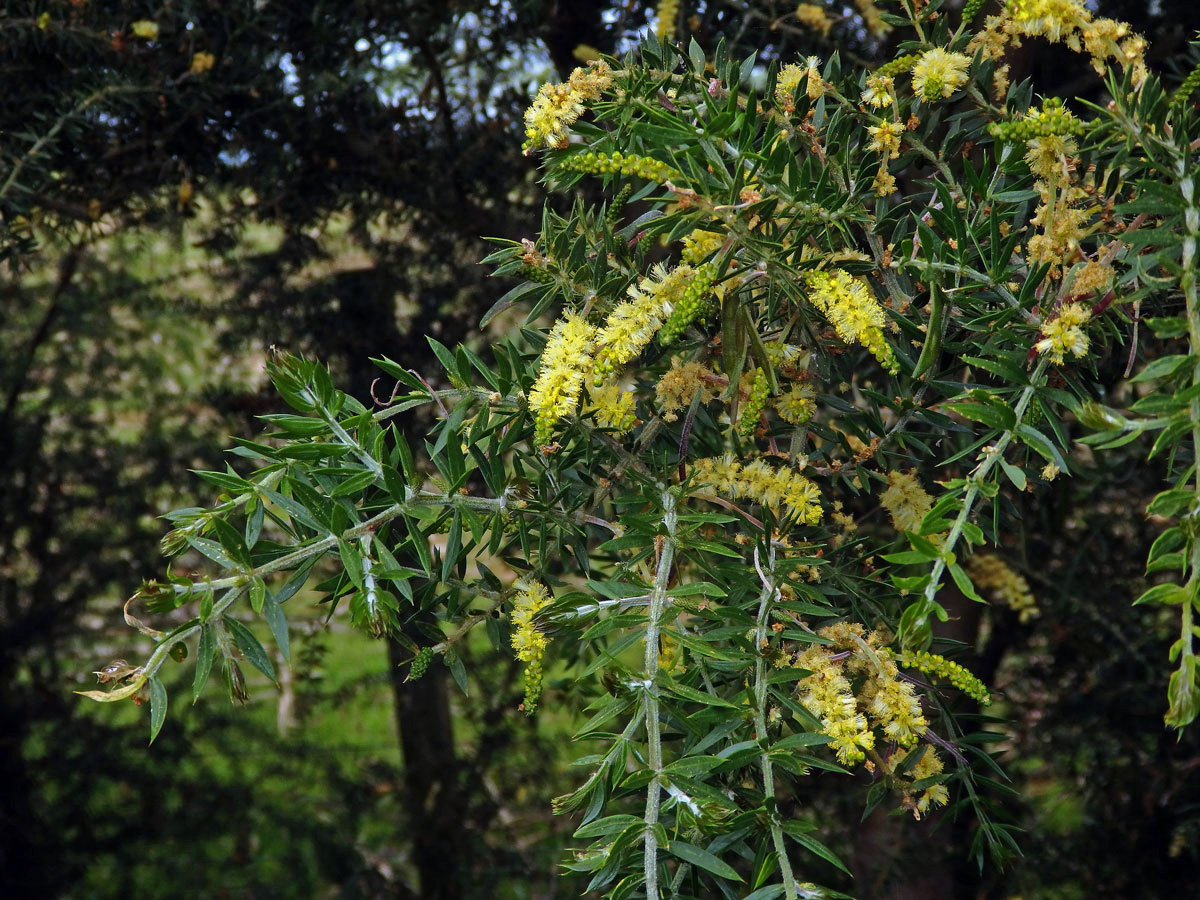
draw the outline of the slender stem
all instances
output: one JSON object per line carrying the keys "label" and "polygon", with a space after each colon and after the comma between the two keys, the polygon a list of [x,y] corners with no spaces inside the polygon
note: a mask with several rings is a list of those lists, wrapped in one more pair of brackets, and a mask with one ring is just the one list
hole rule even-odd
{"label": "slender stem", "polygon": [[[407,502],[393,504],[371,518],[348,529],[340,534],[331,534],[257,567],[250,571],[207,582],[211,588],[220,589],[237,586],[255,576],[262,577],[280,571],[293,568],[310,558],[324,553],[336,547],[339,540],[352,541],[369,535],[387,522],[417,507],[434,505],[459,506],[487,511],[506,511],[508,507],[507,497],[494,498],[483,498],[464,495],[446,495],[408,489]],[[192,585],[174,585],[175,593],[189,593],[192,589]]]}
{"label": "slender stem", "polygon": [[[172,647],[199,632],[206,623],[198,622],[191,627],[178,633],[172,633],[170,640],[162,640],[143,667],[143,672],[147,678],[153,677],[165,661]],[[208,622],[219,620],[228,609],[248,590],[250,581],[246,579],[244,583],[231,586],[223,598],[215,604]]]}
{"label": "slender stem", "polygon": [[[294,568],[308,559],[326,552],[337,546],[339,540],[354,540],[371,533],[381,525],[399,516],[407,510],[407,504],[394,504],[371,518],[351,528],[339,535],[331,534],[326,537],[306,545],[255,568],[249,573],[241,573],[206,583],[210,588],[217,589],[235,587],[248,582],[255,576],[262,577],[278,571]],[[175,584],[174,588],[176,593],[190,593],[194,586],[190,584],[185,585]]]}
{"label": "slender stem", "polygon": [[378,614],[379,602],[376,581],[370,556],[371,544],[371,535],[368,533],[361,536],[360,541],[362,549],[361,565],[368,615],[373,627],[378,621]]}
{"label": "slender stem", "polygon": [[760,566],[758,548],[754,552],[754,563],[763,585],[756,621],[755,642],[755,702],[754,715],[756,736],[764,750],[760,756],[760,765],[763,776],[763,787],[770,819],[770,831],[783,882],[786,900],[796,900],[797,896],[795,879],[786,850],[783,832],[774,802],[775,794],[773,765],[767,749],[767,729],[766,712],[767,682],[766,659],[762,651],[767,641],[768,618],[772,604],[777,595],[777,589],[771,579],[775,560],[775,547],[769,544],[766,574]]}
{"label": "slender stem", "polygon": [[662,497],[664,510],[663,521],[666,533],[662,541],[648,613],[643,674],[644,701],[648,751],[648,765],[653,775],[648,786],[644,818],[644,874],[647,900],[658,900],[658,841],[656,831],[658,821],[661,787],[662,753],[658,698],[656,684],[659,661],[660,620],[668,601],[667,593],[674,557],[677,516],[675,495],[669,490],[663,490]]}
{"label": "slender stem", "polygon": [[[1179,188],[1186,205],[1184,219],[1185,231],[1182,247],[1182,273],[1180,282],[1186,303],[1190,351],[1193,361],[1193,388],[1200,384],[1200,289],[1198,289],[1196,272],[1198,243],[1200,239],[1200,200],[1196,176],[1189,172],[1186,158],[1176,160],[1176,174],[1180,177]],[[1181,628],[1180,677],[1194,680],[1193,611],[1200,574],[1200,540],[1193,536],[1191,540],[1190,571],[1185,597],[1181,609]],[[1200,501],[1200,396],[1195,396],[1189,405],[1193,451],[1193,472],[1196,495]],[[1178,729],[1189,723],[1184,717],[1188,711],[1181,708],[1171,721]],[[1189,693],[1193,686],[1188,684],[1183,690]],[[1195,509],[1189,511],[1189,515],[1196,515]]]}
{"label": "slender stem", "polygon": [[946,539],[941,547],[941,554],[934,564],[923,597],[927,611],[932,608],[948,558],[970,517],[981,487],[991,470],[1003,456],[1006,449],[1012,441],[1035,394],[1049,361],[1043,356],[1032,374],[1030,384],[1024,388],[1014,410],[1015,420],[1012,429],[1005,432],[995,446],[984,454],[984,459],[972,474],[959,512]]}
{"label": "slender stem", "polygon": [[381,463],[368,453],[365,448],[346,431],[333,415],[329,415],[322,406],[319,411],[332,432],[344,446],[351,448],[360,462],[374,474],[377,480],[382,480],[383,472]]}

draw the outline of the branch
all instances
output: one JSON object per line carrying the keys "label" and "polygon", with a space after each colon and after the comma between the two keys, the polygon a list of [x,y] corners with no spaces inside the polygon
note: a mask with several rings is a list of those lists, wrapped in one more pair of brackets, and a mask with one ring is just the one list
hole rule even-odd
{"label": "branch", "polygon": [[670,490],[663,490],[662,497],[664,510],[663,519],[666,535],[662,541],[648,613],[643,673],[644,704],[648,747],[648,765],[653,775],[648,786],[644,818],[644,874],[647,900],[659,900],[657,863],[658,843],[655,828],[658,823],[659,805],[661,789],[662,751],[658,701],[656,684],[659,659],[660,620],[668,600],[667,593],[674,557],[677,517],[675,496]]}
{"label": "branch", "polygon": [[797,900],[796,882],[787,853],[777,808],[774,802],[775,795],[773,767],[767,747],[766,701],[767,691],[766,659],[762,651],[767,641],[768,620],[772,603],[779,594],[770,577],[775,563],[775,551],[772,544],[768,552],[767,573],[761,568],[758,547],[754,551],[754,564],[763,586],[756,622],[755,638],[754,713],[756,737],[763,749],[760,758],[760,766],[762,770],[764,795],[767,802],[771,836],[782,878],[786,900]]}

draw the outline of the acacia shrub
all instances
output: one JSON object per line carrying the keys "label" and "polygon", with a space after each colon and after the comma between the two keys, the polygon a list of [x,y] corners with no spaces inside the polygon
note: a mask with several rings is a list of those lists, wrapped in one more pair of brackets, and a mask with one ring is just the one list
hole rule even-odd
{"label": "acacia shrub", "polygon": [[[1010,582],[1002,556],[1011,498],[1072,474],[1072,438],[1109,450],[1153,434],[1147,454],[1168,457],[1168,485],[1149,510],[1175,519],[1151,549],[1150,571],[1170,574],[1137,600],[1180,608],[1165,721],[1181,729],[1197,715],[1193,628],[1199,546],[1191,522],[1200,476],[1200,320],[1194,264],[1200,216],[1193,175],[1198,120],[1185,89],[1170,97],[1143,63],[1144,41],[1073,2],[1050,12],[1016,0],[974,29],[926,9],[912,14],[896,59],[870,72],[845,70],[837,56],[770,67],[651,39],[621,60],[597,60],[540,91],[526,115],[526,151],[544,154],[548,183],[559,191],[598,177],[608,200],[547,212],[538,238],[503,243],[489,261],[523,281],[490,309],[484,324],[524,304],[528,314],[487,358],[430,340],[444,372],[437,379],[380,358],[397,389],[378,411],[337,389],[320,364],[284,355],[272,361],[273,383],[294,413],[266,416],[272,434],[236,447],[245,470],[201,473],[223,493],[215,506],[173,512],[167,551],[197,550],[227,574],[148,583],[128,604],[127,618],[157,644],[144,665],[114,673],[95,700],[148,699],[152,738],[168,711],[161,668],[180,643],[195,645],[195,698],[220,660],[234,698],[244,697],[243,661],[274,677],[272,661],[239,612],[261,617],[287,656],[286,602],[311,580],[368,633],[394,633],[413,609],[426,612],[424,643],[410,638],[412,679],[439,663],[466,689],[462,643],[477,626],[524,662],[527,714],[567,696],[591,716],[578,735],[602,748],[576,762],[590,772],[555,808],[578,815],[580,848],[565,865],[608,896],[819,896],[796,866],[846,867],[814,832],[836,830],[797,803],[807,780],[864,772],[866,810],[894,801],[919,818],[941,807],[971,824],[973,856],[1005,858],[1017,850],[985,714],[989,689],[952,657],[959,645],[938,634],[952,593],[983,602],[975,582]],[[1004,57],[1015,41],[1041,34],[1087,55],[1113,97],[1108,107],[1066,105],[1007,82]],[[1133,378],[1143,396],[1117,410],[1094,360],[1121,339],[1132,309],[1162,341]],[[394,427],[397,416],[431,405],[438,421],[416,448]],[[142,619],[186,608],[193,614],[164,633]],[[544,693],[551,659],[564,675]]]}

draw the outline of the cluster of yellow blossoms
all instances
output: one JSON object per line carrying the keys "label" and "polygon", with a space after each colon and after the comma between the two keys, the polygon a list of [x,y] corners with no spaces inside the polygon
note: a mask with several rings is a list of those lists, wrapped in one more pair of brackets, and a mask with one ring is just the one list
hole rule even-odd
{"label": "cluster of yellow blossoms", "polygon": [[864,90],[861,95],[862,102],[876,109],[881,109],[892,105],[895,101],[894,78],[887,75],[882,75],[877,72],[867,77]]}
{"label": "cluster of yellow blossoms", "polygon": [[[873,181],[872,187],[877,196],[884,197],[896,192],[897,188],[895,179],[888,170],[888,161],[899,157],[901,146],[901,137],[905,131],[905,126],[898,121],[884,119],[877,125],[868,126],[867,130],[871,137],[867,148],[880,154],[879,167]],[[881,106],[892,104],[894,97],[891,92],[892,78],[885,76],[873,76],[867,80],[867,89],[862,92],[862,101],[870,105]]]}
{"label": "cluster of yellow blossoms", "polygon": [[1036,600],[1025,577],[1011,568],[1003,559],[994,554],[978,553],[971,557],[965,568],[977,589],[987,592],[993,599],[1008,606],[1017,613],[1021,623],[1025,624],[1040,614]]}
{"label": "cluster of yellow blossoms", "polygon": [[626,299],[613,308],[597,338],[597,350],[594,363],[597,382],[630,361],[647,346],[681,298],[696,275],[696,269],[685,264],[669,270],[664,264],[657,264],[649,276],[641,279],[636,286],[631,286]]}
{"label": "cluster of yellow blossoms", "polygon": [[883,20],[882,15],[876,4],[875,0],[855,0],[855,4],[861,14],[863,23],[874,38],[881,38],[891,31],[892,26]]}
{"label": "cluster of yellow blossoms", "polygon": [[516,583],[516,594],[511,619],[513,630],[511,644],[519,660],[525,663],[525,711],[531,714],[536,711],[542,688],[543,660],[548,639],[535,623],[536,615],[552,603],[552,598],[547,590],[540,582],[521,580]]}
{"label": "cluster of yellow blossoms", "polygon": [[798,699],[820,722],[822,732],[830,738],[830,745],[840,762],[851,765],[861,762],[866,758],[866,752],[875,748],[875,738],[865,714],[859,712],[857,701],[845,672],[844,660],[835,660],[835,655],[828,652],[820,645],[814,645],[794,659],[793,665],[813,673],[798,682]]}
{"label": "cluster of yellow blossoms", "polygon": [[[904,763],[910,755],[921,753],[920,757],[905,774],[913,784],[941,775],[943,771],[942,761],[932,746],[926,745],[925,747],[898,751],[888,761],[890,767],[893,771]],[[905,794],[905,805],[913,812],[914,818],[919,819],[931,807],[946,805],[949,799],[948,787],[941,783],[933,783],[918,792],[902,788]]]}
{"label": "cluster of yellow blossoms", "polygon": [[1116,273],[1112,266],[1102,262],[1090,261],[1074,270],[1070,290],[1071,296],[1084,296],[1095,293],[1100,294],[1106,292],[1111,287]]}
{"label": "cluster of yellow blossoms", "polygon": [[891,349],[884,338],[882,330],[886,322],[883,308],[873,295],[866,282],[839,269],[808,273],[807,280],[810,300],[825,316],[840,337],[848,343],[857,343],[867,348],[883,365],[888,371],[897,372],[899,368]]}
{"label": "cluster of yellow blossoms", "polygon": [[[878,765],[894,777],[905,798],[904,805],[918,818],[932,807],[944,805],[950,797],[943,783],[918,784],[943,773],[943,765],[933,746],[918,747],[918,740],[930,729],[914,684],[899,673],[902,665],[951,682],[958,689],[985,705],[990,701],[985,686],[963,666],[927,652],[898,655],[887,647],[892,635],[878,629],[868,634],[861,624],[841,622],[818,630],[828,644],[814,644],[796,655],[782,654],[776,665],[790,665],[810,672],[797,683],[797,698],[820,722],[821,732],[830,738],[829,745],[843,765],[856,765],[872,755],[871,767]],[[899,747],[885,759],[875,752],[879,736]],[[922,754],[913,762],[908,762],[914,754]],[[906,765],[903,775],[896,771]]]}
{"label": "cluster of yellow blossoms", "polygon": [[970,57],[960,53],[951,52],[940,48],[934,48],[922,53],[912,68],[912,85],[914,94],[923,99],[930,100],[949,97],[967,82]]}
{"label": "cluster of yellow blossoms", "polygon": [[900,139],[906,129],[901,122],[884,120],[879,126],[868,126],[867,131],[872,136],[868,146],[869,150],[879,152],[884,159],[894,159],[899,156],[900,146]]}
{"label": "cluster of yellow blossoms", "polygon": [[148,40],[156,40],[159,35],[159,27],[157,23],[152,20],[143,20],[134,21],[131,25],[131,30],[134,35],[140,38]]}
{"label": "cluster of yellow blossoms", "polygon": [[981,51],[984,59],[997,59],[1003,55],[1008,45],[1019,46],[1024,37],[1042,37],[1053,43],[1062,43],[1075,52],[1086,52],[1096,72],[1102,76],[1106,71],[1109,60],[1113,60],[1130,74],[1135,87],[1140,87],[1148,75],[1144,60],[1147,43],[1143,37],[1132,33],[1128,24],[1107,18],[1096,18],[1083,0],[1008,0],[1000,15],[987,17],[983,29],[976,34],[968,48],[970,52]]}
{"label": "cluster of yellow blossoms", "polygon": [[815,392],[812,386],[808,384],[799,384],[793,386],[779,395],[774,402],[776,412],[783,421],[793,425],[800,425],[810,420],[816,412]]}
{"label": "cluster of yellow blossoms", "polygon": [[819,523],[822,509],[817,486],[800,473],[784,468],[775,468],[760,459],[746,464],[712,458],[695,460],[692,468],[697,486],[706,486],[718,493],[732,497],[752,500],[778,511],[782,507],[790,511],[801,525],[815,525]]}
{"label": "cluster of yellow blossoms", "polygon": [[[628,290],[627,299],[615,305],[601,326],[593,326],[576,313],[567,312],[554,326],[542,355],[538,375],[529,397],[529,404],[536,421],[535,440],[539,446],[549,445],[554,424],[576,410],[585,380],[590,374],[593,387],[601,390],[616,372],[641,352],[659,330],[674,307],[690,295],[699,271],[686,263],[671,270],[660,264]],[[593,403],[605,418],[597,420],[607,427],[632,426],[632,397],[626,399],[608,392],[594,394]]]}
{"label": "cluster of yellow blossoms", "polygon": [[1076,255],[1081,241],[1097,226],[1087,224],[1095,211],[1095,204],[1085,189],[1076,183],[1076,154],[1080,151],[1072,134],[1080,130],[1071,114],[1063,110],[1060,103],[1048,99],[1040,111],[1031,112],[1022,124],[1029,124],[1036,132],[1046,122],[1056,123],[1062,127],[1028,138],[1025,158],[1037,180],[1034,186],[1041,200],[1030,222],[1041,227],[1041,232],[1031,237],[1028,245],[1030,262],[1048,263],[1054,266],[1067,265]]}
{"label": "cluster of yellow blossoms", "polygon": [[[821,629],[818,634],[830,642],[826,645],[814,644],[789,661],[792,665],[812,673],[797,682],[797,699],[817,718],[839,761],[848,766],[863,762],[876,745],[876,730],[901,748],[887,759],[875,758],[892,772],[929,729],[914,685],[901,677],[895,656],[885,645],[891,636],[879,631],[866,634],[862,624],[841,622]],[[915,815],[948,801],[948,793],[943,785],[934,785],[924,789],[913,805]],[[928,771],[918,774],[912,770],[905,776],[913,782],[940,773],[942,767],[932,747],[926,747],[922,759]]]}
{"label": "cluster of yellow blossoms", "polygon": [[679,0],[659,0],[656,10],[656,18],[655,31],[657,38],[661,41],[668,41],[674,36],[679,10]]}
{"label": "cluster of yellow blossoms", "polygon": [[819,99],[829,87],[823,80],[820,73],[820,58],[811,55],[805,61],[804,66],[792,63],[784,66],[779,71],[776,82],[775,98],[786,114],[795,111],[794,95],[801,83],[805,84],[806,96],[811,100]]}
{"label": "cluster of yellow blossoms", "polygon": [[1042,326],[1042,339],[1037,342],[1036,348],[1039,352],[1048,354],[1054,364],[1061,365],[1067,353],[1079,358],[1085,356],[1089,347],[1089,340],[1084,328],[1092,313],[1082,302],[1071,302],[1063,306],[1052,320]]}
{"label": "cluster of yellow blossoms", "polygon": [[565,146],[568,138],[568,129],[584,111],[586,102],[596,100],[614,81],[604,61],[597,61],[587,68],[576,68],[564,84],[543,84],[533,102],[524,115],[526,131],[525,153],[542,146],[553,148]]}
{"label": "cluster of yellow blossoms", "polygon": [[624,390],[616,380],[610,380],[591,391],[591,411],[599,425],[612,430],[619,435],[629,432],[637,425],[638,421],[635,412],[636,397],[633,391]]}
{"label": "cluster of yellow blossoms", "polygon": [[724,245],[726,238],[725,234],[718,232],[696,229],[683,238],[683,249],[681,255],[682,261],[695,265],[699,265],[710,257]]}
{"label": "cluster of yellow blossoms", "polygon": [[194,75],[201,75],[211,70],[215,64],[215,58],[214,54],[202,51],[198,51],[193,54],[192,60],[190,66],[190,73]]}
{"label": "cluster of yellow blossoms", "polygon": [[[1049,264],[1056,266],[1067,264],[1075,257],[1081,242],[1095,226],[1087,226],[1092,212],[1088,206],[1081,206],[1080,202],[1087,202],[1088,198],[1084,190],[1072,184],[1060,190],[1048,181],[1036,181],[1034,187],[1042,199],[1030,222],[1042,230],[1030,238],[1028,245],[1029,261],[1034,264]],[[1063,139],[1050,137],[1037,139],[1042,142]]]}
{"label": "cluster of yellow blossoms", "polygon": [[933,498],[924,490],[914,472],[891,471],[887,474],[888,486],[880,496],[880,503],[888,511],[896,531],[919,533],[924,519],[933,507]]}
{"label": "cluster of yellow blossoms", "polygon": [[665,421],[671,422],[677,419],[676,413],[690,405],[697,391],[700,391],[700,404],[706,404],[716,397],[720,380],[713,372],[698,362],[673,360],[671,367],[661,376],[656,385],[656,399],[660,413]]}

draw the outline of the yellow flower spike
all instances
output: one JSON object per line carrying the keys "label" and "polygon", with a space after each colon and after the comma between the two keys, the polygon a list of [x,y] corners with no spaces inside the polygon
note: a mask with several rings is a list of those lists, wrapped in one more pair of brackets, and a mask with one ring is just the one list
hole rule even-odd
{"label": "yellow flower spike", "polygon": [[987,17],[985,27],[976,33],[967,49],[970,53],[981,52],[984,59],[993,60],[1002,57],[1008,45],[1019,46],[1024,37],[1041,37],[1053,43],[1062,43],[1075,52],[1087,53],[1093,68],[1101,77],[1105,74],[1110,58],[1131,75],[1135,89],[1140,87],[1148,76],[1144,58],[1147,46],[1145,39],[1132,33],[1127,23],[1105,18],[1096,18],[1083,0],[1008,0],[1000,16]]}
{"label": "yellow flower spike", "polygon": [[821,731],[832,739],[829,746],[835,751],[838,761],[852,766],[866,759],[866,751],[874,748],[875,738],[864,715],[857,711],[857,705],[849,680],[845,677],[843,663],[833,661],[829,653],[818,645],[814,645],[796,658],[794,666],[812,672],[797,683],[797,698],[821,723]]}
{"label": "yellow flower spike", "polygon": [[897,531],[919,533],[922,522],[933,506],[933,499],[923,488],[913,472],[892,471],[887,473],[888,487],[880,495],[880,503],[888,512]]}
{"label": "yellow flower spike", "polygon": [[159,27],[157,23],[151,20],[136,20],[130,27],[133,34],[138,37],[143,39],[152,41],[157,39],[159,34]]}
{"label": "yellow flower spike", "polygon": [[684,262],[694,265],[698,265],[704,262],[724,245],[726,238],[724,233],[697,229],[683,238],[683,248],[681,257]]}
{"label": "yellow flower spike", "polygon": [[816,485],[800,473],[784,468],[775,469],[760,459],[744,466],[737,462],[709,458],[695,461],[692,468],[698,485],[708,487],[716,492],[736,498],[753,500],[777,511],[785,508],[797,517],[798,522],[805,525],[819,524],[822,510],[819,493]]}
{"label": "yellow flower spike", "polygon": [[807,73],[805,67],[792,63],[782,66],[776,79],[775,97],[776,101],[787,114],[795,111],[795,94],[799,86],[806,78]]}
{"label": "yellow flower spike", "polygon": [[801,384],[792,387],[776,398],[774,403],[777,414],[786,422],[793,425],[800,425],[810,420],[816,411],[815,392],[811,385]]}
{"label": "yellow flower spike", "polygon": [[869,32],[876,38],[881,38],[892,30],[892,26],[882,19],[882,15],[876,4],[876,0],[855,0],[855,4],[861,14],[864,24]]}
{"label": "yellow flower spike", "polygon": [[521,579],[516,585],[517,591],[511,616],[513,630],[511,645],[519,660],[525,663],[525,711],[530,714],[536,711],[542,688],[543,662],[545,650],[549,643],[548,639],[538,628],[535,621],[536,615],[552,603],[553,599],[545,587],[539,582]]}
{"label": "yellow flower spike", "polygon": [[878,126],[868,126],[867,131],[872,136],[868,144],[868,149],[879,153],[887,159],[895,159],[900,155],[901,137],[905,131],[903,123],[892,121],[884,121]]}
{"label": "yellow flower spike", "polygon": [[811,3],[802,3],[796,8],[795,17],[805,26],[821,34],[822,37],[827,37],[833,25],[833,21],[822,6]]}
{"label": "yellow flower spike", "polygon": [[1112,266],[1098,262],[1090,261],[1075,271],[1071,286],[1071,293],[1074,297],[1093,293],[1101,294],[1107,291],[1111,286],[1115,276],[1115,272]]}
{"label": "yellow flower spike", "polygon": [[[901,751],[892,756],[890,762],[893,770],[913,753],[922,753],[920,758],[904,776],[913,783],[942,774],[944,770],[943,763],[933,747],[927,745],[922,750],[917,748]],[[949,799],[948,790],[944,784],[937,783],[926,787],[914,801],[910,799],[904,804],[911,809],[915,818],[919,820],[930,808],[945,805]],[[901,786],[907,797],[911,798],[915,792]]]}
{"label": "yellow flower spike", "polygon": [[875,175],[872,182],[872,189],[876,196],[885,197],[894,193],[898,190],[895,179],[888,171],[886,166],[886,162],[881,162],[880,166]]}
{"label": "yellow flower spike", "polygon": [[584,372],[591,362],[590,353],[596,329],[575,313],[567,313],[552,329],[541,359],[539,374],[530,393],[529,404],[535,418],[535,443],[540,447],[550,443],[552,430],[556,422],[576,409],[584,380]]}
{"label": "yellow flower spike", "polygon": [[815,56],[809,56],[806,61],[806,96],[812,101],[819,99],[829,89],[829,85],[823,81],[820,71],[821,60]]}
{"label": "yellow flower spike", "polygon": [[655,30],[656,36],[660,41],[668,41],[673,38],[679,11],[679,0],[659,0],[657,5]]}
{"label": "yellow flower spike", "polygon": [[591,410],[597,422],[601,427],[613,430],[615,434],[622,435],[632,430],[638,422],[635,412],[635,392],[623,390],[618,381],[612,380],[591,391],[592,404]]}
{"label": "yellow flower spike", "polygon": [[712,401],[718,393],[717,380],[714,373],[699,363],[673,360],[671,368],[661,376],[656,385],[656,399],[660,413],[665,421],[671,422],[677,419],[677,411],[689,407],[697,390],[701,391],[700,401],[702,405]]}
{"label": "yellow flower spike", "polygon": [[928,721],[923,714],[920,700],[913,685],[909,682],[900,680],[897,672],[890,677],[876,676],[868,680],[860,694],[860,700],[867,700],[866,694],[870,693],[869,713],[888,739],[906,747],[912,747],[928,729]]}
{"label": "yellow flower spike", "polygon": [[215,56],[211,53],[200,51],[193,54],[192,60],[190,66],[190,73],[194,75],[199,75],[204,74],[211,70],[215,63]]}
{"label": "yellow flower spike", "polygon": [[628,299],[617,304],[609,314],[596,339],[596,350],[593,368],[593,381],[597,387],[641,352],[659,330],[676,305],[682,301],[697,274],[697,270],[686,264],[670,270],[658,263],[648,277],[642,278],[637,285],[629,288]]}
{"label": "yellow flower spike", "polygon": [[967,562],[966,569],[978,591],[987,591],[994,599],[1007,606],[1017,613],[1021,623],[1025,624],[1040,614],[1037,602],[1025,577],[1013,569],[1000,557],[994,554],[977,553]]}
{"label": "yellow flower spike", "polygon": [[886,320],[882,305],[875,299],[866,283],[862,279],[853,277],[841,269],[808,273],[807,280],[810,300],[822,312],[841,338],[848,343],[856,343],[865,347],[891,372],[898,372],[899,366],[883,335],[883,330]]}
{"label": "yellow flower spike", "polygon": [[864,104],[879,109],[891,106],[895,99],[894,84],[894,79],[889,76],[875,73],[867,77],[865,90],[861,94],[861,99]]}

